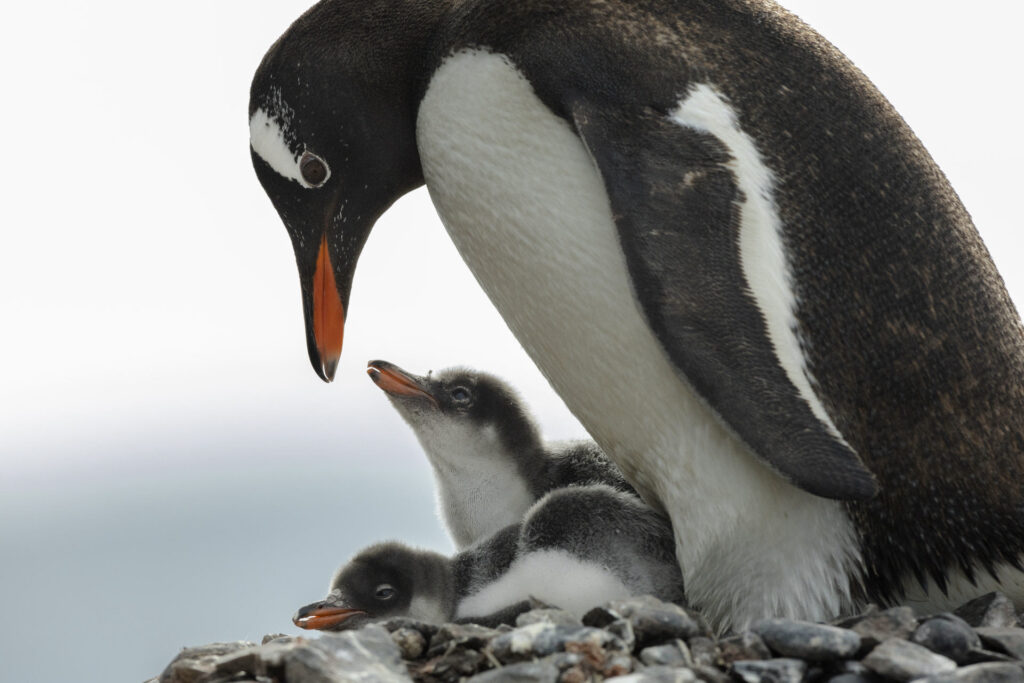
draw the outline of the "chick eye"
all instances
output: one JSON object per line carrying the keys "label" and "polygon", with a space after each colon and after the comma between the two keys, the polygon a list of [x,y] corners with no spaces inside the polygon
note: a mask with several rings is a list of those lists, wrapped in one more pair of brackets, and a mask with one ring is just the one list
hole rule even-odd
{"label": "chick eye", "polygon": [[308,184],[314,187],[319,186],[325,182],[328,176],[328,170],[324,161],[314,154],[308,151],[303,153],[299,163],[300,171],[303,178]]}
{"label": "chick eye", "polygon": [[469,400],[471,396],[469,390],[463,387],[456,387],[449,393],[452,399],[457,402],[465,402]]}
{"label": "chick eye", "polygon": [[379,600],[389,600],[395,596],[397,592],[390,584],[383,584],[378,586],[375,592],[375,598]]}

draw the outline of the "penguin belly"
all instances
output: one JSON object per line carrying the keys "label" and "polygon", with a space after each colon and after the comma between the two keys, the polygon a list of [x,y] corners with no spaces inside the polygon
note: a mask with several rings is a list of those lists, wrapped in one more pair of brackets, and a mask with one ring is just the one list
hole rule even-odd
{"label": "penguin belly", "polygon": [[546,107],[507,57],[483,51],[462,51],[448,58],[434,74],[420,107],[416,131],[426,182],[441,219],[471,271],[534,362],[580,421],[648,502],[670,516],[689,600],[719,625],[738,627],[765,615],[824,620],[838,613],[850,599],[851,575],[856,573],[860,557],[854,527],[840,504],[799,490],[766,468],[714,415],[680,375],[648,326],[635,297],[603,183],[585,148],[570,126]]}

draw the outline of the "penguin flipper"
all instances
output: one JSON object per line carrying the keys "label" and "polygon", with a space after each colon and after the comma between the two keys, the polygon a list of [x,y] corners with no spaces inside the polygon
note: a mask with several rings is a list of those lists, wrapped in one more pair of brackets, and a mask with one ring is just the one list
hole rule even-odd
{"label": "penguin flipper", "polygon": [[816,416],[806,395],[793,382],[769,337],[768,323],[750,288],[741,261],[740,234],[745,198],[729,144],[707,130],[680,124],[667,113],[650,109],[628,113],[582,100],[569,104],[574,125],[603,179],[635,294],[651,328],[679,372],[733,432],[747,444],[758,457],[791,483],[813,494],[832,499],[866,499],[878,492],[875,478],[831,423]]}

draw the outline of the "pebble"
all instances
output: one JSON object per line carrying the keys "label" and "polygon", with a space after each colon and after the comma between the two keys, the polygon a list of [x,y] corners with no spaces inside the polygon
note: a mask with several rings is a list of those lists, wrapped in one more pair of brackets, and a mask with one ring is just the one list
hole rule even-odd
{"label": "pebble", "polygon": [[468,683],[557,683],[560,673],[558,668],[551,662],[524,662],[506,666],[479,674],[466,679]]}
{"label": "pebble", "polygon": [[1020,664],[1002,663],[985,663],[963,667],[951,672],[931,676],[918,680],[922,683],[1019,683],[1024,682],[1024,669]]}
{"label": "pebble", "polygon": [[639,659],[645,666],[659,666],[682,667],[691,665],[692,661],[689,656],[689,652],[684,650],[685,645],[681,640],[676,643],[652,646],[642,649],[639,653]]}
{"label": "pebble", "polygon": [[954,613],[960,617],[972,627],[993,627],[997,628],[1014,627],[1018,625],[1017,615],[1013,603],[1006,596],[998,592],[992,592],[970,601],[959,607]]}
{"label": "pebble", "polygon": [[982,645],[979,635],[962,619],[951,614],[928,619],[921,624],[911,637],[912,642],[922,645],[932,651],[950,658],[959,664],[966,664],[972,650],[980,650]]}
{"label": "pebble", "polygon": [[765,660],[741,660],[732,663],[732,673],[746,683],[800,683],[807,669],[807,664],[802,660],[790,658],[780,658]]}
{"label": "pebble", "polygon": [[557,625],[575,627],[579,628],[583,626],[581,619],[577,616],[569,612],[554,608],[541,608],[522,613],[516,618],[516,626],[519,627],[542,622],[551,623]]}
{"label": "pebble", "polygon": [[876,646],[863,661],[866,666],[877,674],[901,681],[907,681],[917,678],[942,673],[956,669],[956,663],[947,657],[934,653],[920,645],[896,638],[891,638]]}
{"label": "pebble", "polygon": [[439,628],[430,639],[430,644],[427,653],[427,657],[435,657],[457,647],[465,649],[481,649],[499,633],[494,629],[472,624],[445,624]]}
{"label": "pebble", "polygon": [[699,679],[694,672],[688,669],[681,669],[662,666],[653,666],[645,669],[641,672],[615,678],[616,683],[696,683]]}
{"label": "pebble", "polygon": [[762,638],[758,634],[748,630],[738,635],[723,639],[718,646],[721,664],[729,664],[738,660],[760,660],[772,658],[772,654]]}
{"label": "pebble", "polygon": [[612,679],[618,682],[747,683],[909,683],[1024,683],[1024,629],[1016,627],[1016,616],[1002,595],[993,594],[964,605],[953,613],[917,617],[910,608],[875,609],[825,625],[784,619],[755,621],[750,630],[714,639],[696,616],[679,606],[644,597],[612,602],[589,612],[581,619],[545,604],[519,616],[516,624],[493,629],[471,624],[431,625],[409,619],[395,619],[349,632],[296,636],[277,634],[265,637],[261,646],[250,642],[222,643],[181,651],[153,683],[398,683],[457,683],[461,681],[591,683]]}
{"label": "pebble", "polygon": [[1024,659],[1024,629],[1004,627],[978,627],[976,631],[984,644],[990,648],[1007,654],[1017,659]]}
{"label": "pebble", "polygon": [[868,651],[889,638],[897,638],[908,639],[918,626],[918,622],[912,607],[896,607],[880,611],[872,611],[860,616],[840,621],[835,625],[851,629],[861,637],[862,643],[862,649]]}
{"label": "pebble", "polygon": [[765,619],[752,623],[751,630],[762,638],[765,644],[774,652],[785,657],[791,657],[814,661],[831,661],[851,657],[857,653],[861,646],[861,637],[855,632],[848,629],[788,619]]}
{"label": "pebble", "polygon": [[414,660],[420,658],[426,649],[427,645],[426,639],[422,633],[414,628],[403,627],[391,632],[391,637],[398,647],[400,651],[402,658],[406,660]]}
{"label": "pebble", "polygon": [[706,637],[695,637],[688,641],[691,654],[695,666],[704,667],[712,667],[716,666],[719,655],[718,648],[714,641]]}
{"label": "pebble", "polygon": [[590,611],[582,618],[585,625],[602,628],[619,619],[626,619],[631,623],[638,645],[641,647],[670,639],[680,638],[685,639],[705,633],[706,629],[684,609],[674,604],[661,602],[650,596],[642,596],[612,602],[605,606]]}

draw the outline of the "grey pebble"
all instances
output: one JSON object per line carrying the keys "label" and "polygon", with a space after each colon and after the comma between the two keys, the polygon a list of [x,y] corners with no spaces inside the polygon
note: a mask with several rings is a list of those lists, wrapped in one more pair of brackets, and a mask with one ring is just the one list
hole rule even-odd
{"label": "grey pebble", "polygon": [[619,619],[627,619],[632,625],[638,646],[642,648],[648,645],[661,643],[678,638],[686,639],[703,634],[706,630],[699,621],[682,608],[671,603],[664,603],[650,596],[641,596],[611,602],[588,612],[583,618],[583,623],[588,626],[602,628]]}
{"label": "grey pebble", "polygon": [[422,633],[414,628],[406,627],[402,627],[391,632],[391,637],[399,649],[402,658],[406,660],[414,660],[420,658],[425,652],[427,645],[426,639]]}
{"label": "grey pebble", "polygon": [[675,643],[646,647],[639,652],[639,659],[645,666],[662,666],[683,667],[693,665],[688,651],[684,651],[685,645],[680,640]]}
{"label": "grey pebble", "polygon": [[384,621],[379,624],[389,632],[393,632],[401,628],[411,628],[420,632],[429,641],[432,636],[439,630],[439,626],[435,624],[431,624],[407,617],[394,617]]}
{"label": "grey pebble", "polygon": [[758,634],[748,630],[737,635],[721,640],[718,645],[721,663],[728,664],[740,660],[759,660],[772,658],[772,654],[762,638]]}
{"label": "grey pebble", "polygon": [[806,663],[800,659],[782,658],[765,660],[742,660],[734,662],[731,669],[734,675],[746,683],[800,683],[807,669]]}
{"label": "grey pebble", "polygon": [[909,607],[896,607],[880,611],[875,611],[850,620],[845,620],[850,624],[845,626],[860,635],[862,640],[862,648],[870,649],[890,638],[897,638],[908,639],[918,626],[918,622],[914,610]]}
{"label": "grey pebble", "polygon": [[956,609],[954,613],[973,627],[991,627],[1000,628],[1017,626],[1017,617],[1013,603],[1004,594],[997,592],[992,592],[970,601]]}
{"label": "grey pebble", "polygon": [[613,678],[618,683],[696,683],[698,677],[694,671],[684,668],[675,668],[664,666],[651,666],[639,672]]}
{"label": "grey pebble", "polygon": [[257,647],[255,643],[244,641],[223,643],[214,643],[197,647],[184,648],[170,663],[159,676],[160,683],[192,683],[213,672],[219,659],[225,656],[243,650]]}
{"label": "grey pebble", "polygon": [[430,639],[430,643],[427,656],[432,657],[442,654],[449,649],[455,647],[460,647],[464,649],[479,649],[485,646],[500,633],[494,629],[472,624],[450,624],[441,625]]}
{"label": "grey pebble", "polygon": [[637,641],[634,629],[631,622],[625,619],[618,619],[605,626],[604,629],[620,638],[623,642],[627,650],[631,652],[636,648]]}
{"label": "grey pebble", "polygon": [[991,649],[1003,652],[1017,659],[1024,659],[1024,629],[1003,627],[980,627],[976,629],[984,645]]}
{"label": "grey pebble", "polygon": [[501,662],[515,661],[521,659],[547,656],[555,652],[565,650],[568,644],[572,644],[576,649],[583,649],[611,651],[628,654],[629,650],[618,637],[604,630],[590,627],[577,628],[558,626],[544,621],[515,629],[507,633],[500,634],[490,641],[488,651]]}
{"label": "grey pebble", "polygon": [[959,668],[955,671],[918,679],[919,683],[1019,683],[1024,681],[1024,668],[1017,664],[1003,663],[982,663]]}
{"label": "grey pebble", "polygon": [[714,667],[718,659],[718,648],[715,642],[709,638],[703,637],[695,637],[688,641],[690,652],[695,666],[700,667]]}
{"label": "grey pebble", "polygon": [[724,672],[717,668],[695,665],[691,668],[701,682],[708,683],[731,683],[732,679]]}
{"label": "grey pebble", "polygon": [[828,683],[874,683],[877,678],[869,675],[851,673],[843,673],[828,679]]}
{"label": "grey pebble", "polygon": [[868,668],[881,675],[901,681],[907,681],[916,678],[951,671],[957,667],[953,660],[932,652],[923,646],[900,639],[892,638],[876,646],[863,661]]}
{"label": "grey pebble", "polygon": [[812,661],[830,661],[852,657],[861,647],[861,638],[857,633],[848,629],[802,621],[783,619],[765,619],[754,622],[749,629],[758,635],[771,650],[785,657],[796,657]]}
{"label": "grey pebble", "polygon": [[474,683],[554,683],[558,680],[560,673],[559,669],[551,662],[523,662],[506,666],[475,675],[465,680]]}
{"label": "grey pebble", "polygon": [[569,612],[555,608],[542,608],[528,611],[521,614],[516,618],[516,626],[519,627],[541,622],[551,623],[557,625],[576,627],[578,628],[584,626],[579,617]]}
{"label": "grey pebble", "polygon": [[981,639],[965,621],[958,617],[951,614],[928,619],[921,624],[910,638],[912,642],[922,645],[932,651],[950,658],[959,664],[967,663],[970,651],[981,649]]}

